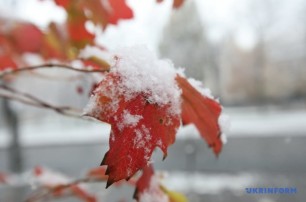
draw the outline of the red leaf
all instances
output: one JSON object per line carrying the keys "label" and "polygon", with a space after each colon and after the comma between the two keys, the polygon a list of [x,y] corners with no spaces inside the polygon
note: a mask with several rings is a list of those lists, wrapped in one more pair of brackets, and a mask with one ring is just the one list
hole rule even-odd
{"label": "red leaf", "polygon": [[1,70],[10,69],[15,69],[17,68],[17,64],[13,61],[10,55],[0,55],[0,72]]}
{"label": "red leaf", "polygon": [[43,42],[43,34],[39,28],[32,24],[18,24],[16,28],[12,30],[11,36],[13,40],[18,51],[23,52],[39,52],[42,46]]}
{"label": "red leaf", "polygon": [[118,20],[121,19],[128,19],[133,18],[133,12],[130,7],[128,7],[124,0],[109,0],[110,6],[111,4],[112,9],[109,13],[108,18],[108,22],[112,24],[117,24]]}
{"label": "red leaf", "polygon": [[184,78],[178,75],[176,78],[179,86],[182,90],[182,101],[183,99],[182,108],[182,119],[184,125],[192,123],[195,124],[201,135],[206,141],[210,147],[212,147],[215,154],[218,155],[221,151],[222,147],[222,143],[220,138],[221,132],[218,123],[218,119],[220,115],[221,111],[221,107],[218,102],[214,100],[204,96],[200,93]]}
{"label": "red leaf", "polygon": [[92,41],[95,37],[95,35],[87,31],[86,26],[85,28],[86,18],[80,17],[75,17],[68,20],[68,30],[70,37],[72,41]]}
{"label": "red leaf", "polygon": [[2,183],[6,183],[7,181],[7,175],[3,173],[0,172],[0,185]]}
{"label": "red leaf", "polygon": [[44,171],[42,167],[38,166],[36,166],[33,171],[35,176],[39,176],[42,175],[42,174]]}
{"label": "red leaf", "polygon": [[[105,155],[101,165],[108,165],[106,173],[109,177],[107,183],[107,187],[116,182],[122,179],[128,179],[134,175],[139,170],[145,167],[148,163],[154,149],[158,146],[163,152],[166,158],[168,146],[174,143],[176,131],[180,124],[180,118],[178,115],[174,116],[168,113],[170,105],[159,106],[156,104],[152,104],[146,99],[147,95],[139,94],[130,100],[125,100],[124,95],[116,86],[120,84],[120,77],[110,72],[94,92],[94,96],[96,97],[97,107],[94,112],[90,112],[88,115],[108,123],[112,124],[112,129],[109,143],[110,149]],[[125,124],[128,116],[138,120],[133,123]],[[117,104],[117,109],[113,108]]]}
{"label": "red leaf", "polygon": [[61,7],[67,8],[69,6],[70,0],[54,0],[55,2],[58,6],[63,6]]}
{"label": "red leaf", "polygon": [[136,187],[134,195],[134,199],[139,200],[141,194],[144,193],[145,190],[149,188],[152,176],[154,175],[154,170],[152,165],[148,165],[150,166],[146,166],[143,170],[142,176],[140,177],[136,183]]}

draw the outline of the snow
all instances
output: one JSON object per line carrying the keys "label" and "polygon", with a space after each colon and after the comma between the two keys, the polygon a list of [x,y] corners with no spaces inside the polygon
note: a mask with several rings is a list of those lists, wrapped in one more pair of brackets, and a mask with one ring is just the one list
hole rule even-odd
{"label": "snow", "polygon": [[136,46],[134,47],[117,49],[114,53],[119,59],[115,66],[111,67],[111,72],[117,73],[122,76],[122,83],[121,87],[127,100],[142,92],[147,95],[149,102],[163,106],[171,103],[171,110],[168,112],[175,115],[180,114],[180,98],[181,92],[175,81],[176,73],[173,63],[168,60],[159,60],[156,55],[144,46]]}
{"label": "snow", "polygon": [[160,185],[158,176],[152,176],[152,177],[150,181],[150,185],[148,189],[147,189],[140,195],[139,200],[141,202],[169,202],[169,199],[167,195],[163,193],[164,192],[160,189]]}
{"label": "snow", "polygon": [[202,82],[199,81],[195,79],[191,78],[188,79],[188,80],[191,85],[204,96],[210,98],[210,99],[214,99],[213,95],[212,94],[210,89],[208,88],[204,88]]}
{"label": "snow", "polygon": [[101,48],[94,46],[87,45],[85,48],[80,51],[79,56],[78,58],[87,59],[94,57],[100,58],[101,59],[107,62],[108,64],[113,65],[114,60],[113,59],[113,55],[111,54],[107,51],[101,49]]}
{"label": "snow", "polygon": [[[136,137],[134,139],[134,147],[137,148],[143,148],[147,145],[145,144],[149,144],[151,139],[152,139],[149,129],[144,126],[146,125],[141,125],[141,129],[136,129],[135,132]],[[149,152],[145,152],[145,155],[148,155],[150,150],[144,150]],[[147,158],[149,157],[144,157]]]}
{"label": "snow", "polygon": [[135,115],[129,114],[131,113],[127,110],[124,110],[123,113],[122,117],[122,121],[118,126],[121,131],[124,127],[134,127],[138,124],[139,120],[141,120],[143,117],[140,115]]}
{"label": "snow", "polygon": [[[84,110],[84,114],[97,118],[101,118],[101,113],[106,117],[102,117],[104,120],[112,117],[119,107],[119,104],[123,98],[126,103],[136,98],[140,95],[145,97],[146,101],[152,104],[156,104],[160,107],[166,106],[167,109],[166,114],[169,116],[180,116],[181,110],[181,91],[179,88],[175,79],[177,74],[177,72],[172,62],[168,60],[161,60],[157,58],[157,56],[144,46],[134,46],[136,47],[120,48],[112,53],[112,65],[108,74],[102,82],[95,90]],[[144,117],[137,114],[132,114],[125,109],[122,116],[113,118],[118,119],[117,125],[120,131],[126,127],[136,126],[139,120]],[[82,51],[81,55],[85,57],[95,56],[96,57],[103,57],[100,50],[98,50],[92,47],[87,47]],[[147,128],[143,128],[138,133],[139,138],[141,133],[146,142],[137,141],[137,136],[136,138],[137,148],[142,147],[152,138],[147,135],[150,135],[150,130]],[[101,95],[111,100],[111,102],[103,103],[100,102]],[[166,124],[171,124],[171,122],[167,122]]]}

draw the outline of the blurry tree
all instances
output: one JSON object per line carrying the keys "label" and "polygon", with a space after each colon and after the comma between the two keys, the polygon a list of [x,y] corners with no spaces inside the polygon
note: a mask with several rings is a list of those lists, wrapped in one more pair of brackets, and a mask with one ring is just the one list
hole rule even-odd
{"label": "blurry tree", "polygon": [[210,88],[215,94],[219,95],[219,75],[217,62],[218,60],[218,49],[210,44],[206,37],[205,28],[203,23],[200,17],[194,0],[190,0],[184,4],[182,8],[172,13],[170,20],[164,31],[163,37],[160,46],[160,53],[162,57],[166,57],[172,59],[179,66],[185,68],[186,74],[189,75],[203,82],[205,86]]}

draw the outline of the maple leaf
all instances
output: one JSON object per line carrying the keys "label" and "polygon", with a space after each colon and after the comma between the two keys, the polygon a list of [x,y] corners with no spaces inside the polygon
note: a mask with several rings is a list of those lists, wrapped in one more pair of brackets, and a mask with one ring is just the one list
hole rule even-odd
{"label": "maple leaf", "polygon": [[217,155],[221,152],[222,146],[222,142],[220,138],[221,134],[221,131],[218,123],[218,119],[221,113],[221,107],[219,103],[214,100],[204,96],[193,87],[184,77],[177,75],[176,79],[180,88],[182,89],[182,116],[183,126],[191,123],[195,124],[201,135],[205,139],[209,146],[213,148],[214,153]]}
{"label": "maple leaf", "polygon": [[110,149],[105,155],[101,165],[107,165],[106,175],[109,175],[107,187],[123,178],[127,180],[131,177],[139,170],[145,167],[148,163],[154,149],[158,147],[163,151],[165,159],[168,146],[174,143],[176,131],[180,124],[180,119],[179,115],[173,115],[169,113],[170,105],[166,105],[160,106],[149,101],[146,94],[140,93],[136,95],[132,98],[126,99],[124,92],[115,86],[120,86],[121,79],[119,74],[109,73],[103,81],[99,85],[94,92],[94,101],[96,106],[93,111],[89,111],[86,115],[91,116],[97,119],[111,124],[112,128],[109,143]]}

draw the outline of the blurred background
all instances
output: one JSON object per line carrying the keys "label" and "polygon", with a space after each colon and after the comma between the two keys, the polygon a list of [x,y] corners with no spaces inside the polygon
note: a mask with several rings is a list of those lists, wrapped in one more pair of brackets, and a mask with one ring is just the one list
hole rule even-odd
{"label": "blurred background", "polygon": [[[97,39],[98,43],[111,50],[121,46],[144,44],[161,57],[171,59],[177,67],[185,68],[186,75],[202,81],[222,103],[225,111],[231,118],[231,131],[228,135],[228,141],[219,158],[215,158],[204,141],[200,141],[196,131],[191,125],[180,130],[175,144],[170,149],[166,161],[161,161],[161,154],[158,150],[154,156],[155,168],[169,172],[165,181],[168,188],[185,193],[191,202],[229,202],[233,201],[268,202],[303,201],[306,197],[306,36],[306,2],[302,0],[187,0],[179,10],[171,10],[172,0],[166,0],[158,5],[154,0],[128,0],[129,5],[133,8],[135,17],[131,20],[120,21],[117,26],[109,26]],[[22,105],[14,102],[0,99],[0,171],[17,173],[28,170],[37,165],[42,165],[62,172],[72,176],[77,176],[88,169],[99,165],[107,149],[109,128],[106,124],[94,123],[61,116],[52,112]],[[38,77],[33,78],[26,74],[22,75],[14,82],[14,86],[22,91],[32,93],[51,103],[83,108],[87,103],[90,77],[60,70],[42,70],[45,74],[73,76],[80,76],[77,80],[59,79],[55,80]],[[20,0],[0,1],[0,17],[21,19],[29,21],[43,27],[50,21],[63,22],[66,17],[63,10],[55,6],[52,1]],[[248,187],[296,187],[299,193],[291,195],[247,195],[244,189]],[[22,201],[31,189],[21,185],[14,188],[0,186],[0,202]],[[126,187],[117,192],[114,187],[102,192],[101,201],[117,201],[123,198],[127,201],[131,201],[133,189]],[[74,90],[80,85],[86,93],[81,94]],[[104,186],[97,188],[92,186],[100,192]],[[89,23],[88,29],[93,29]],[[68,199],[62,201],[75,201]]]}

